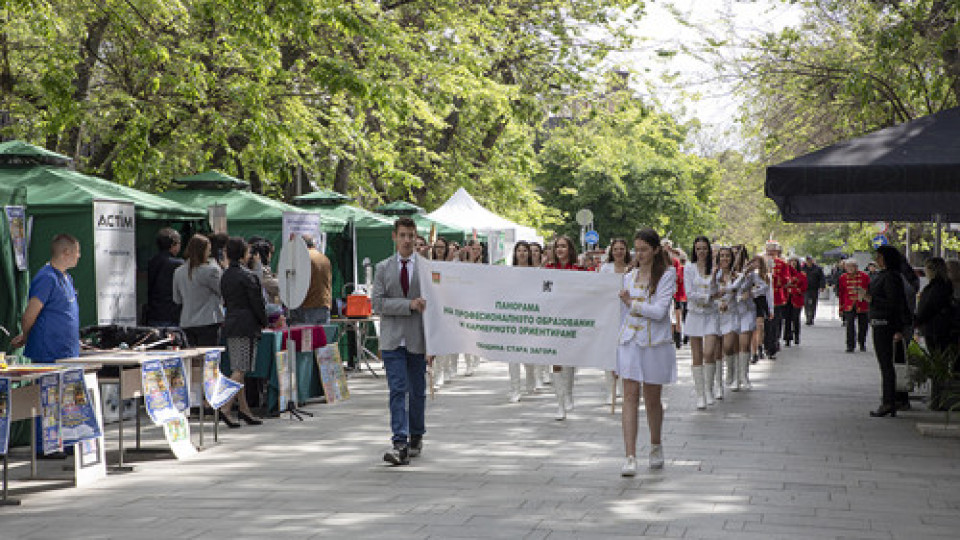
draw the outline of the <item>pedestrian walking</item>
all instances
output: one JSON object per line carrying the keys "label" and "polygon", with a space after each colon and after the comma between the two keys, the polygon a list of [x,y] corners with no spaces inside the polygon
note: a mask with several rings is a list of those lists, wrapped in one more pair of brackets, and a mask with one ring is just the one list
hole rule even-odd
{"label": "pedestrian walking", "polygon": [[716,375],[716,366],[714,358],[715,348],[720,336],[719,319],[715,300],[718,296],[714,279],[713,254],[711,244],[705,236],[698,236],[694,241],[690,261],[684,268],[684,281],[688,302],[688,314],[684,330],[689,340],[692,359],[691,369],[697,395],[696,407],[700,410],[716,403],[712,392],[713,381]]}
{"label": "pedestrian walking", "polygon": [[853,353],[858,343],[861,351],[866,351],[866,341],[868,330],[868,317],[869,305],[866,299],[866,294],[869,289],[871,280],[867,273],[858,270],[858,263],[852,258],[843,262],[846,272],[840,276],[838,288],[841,315],[846,327],[846,353]]}
{"label": "pedestrian walking", "polygon": [[[573,366],[564,366],[554,365],[552,376],[554,390],[558,401],[557,420],[565,420],[568,412],[573,410],[575,406],[574,397],[574,380],[577,369]],[[555,262],[549,263],[544,268],[551,269],[583,271],[582,267],[576,264],[577,258],[576,248],[572,240],[566,236],[560,236],[554,241],[553,248]]]}
{"label": "pedestrian walking", "polygon": [[[629,250],[626,240],[622,238],[613,238],[608,249],[607,259],[599,268],[599,273],[614,273],[619,275],[623,275],[630,269]],[[616,387],[617,383],[617,377],[613,370],[604,371],[601,392],[601,401],[605,404],[613,404],[617,393]],[[623,308],[621,311],[621,323],[627,313]]]}
{"label": "pedestrian walking", "polygon": [[804,303],[803,307],[807,326],[813,326],[816,315],[820,293],[827,287],[826,279],[822,268],[818,265],[812,256],[808,256],[803,267],[803,271],[807,281],[807,287],[804,298]]}

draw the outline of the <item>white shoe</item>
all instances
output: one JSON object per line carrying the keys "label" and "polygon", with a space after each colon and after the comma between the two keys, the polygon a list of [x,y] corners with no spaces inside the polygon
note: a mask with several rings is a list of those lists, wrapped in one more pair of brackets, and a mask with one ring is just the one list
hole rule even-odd
{"label": "white shoe", "polygon": [[637,471],[637,467],[636,458],[633,456],[628,456],[624,464],[621,469],[621,476],[626,477],[632,477],[636,475]]}
{"label": "white shoe", "polygon": [[520,394],[516,392],[511,392],[509,399],[510,403],[516,403],[520,402],[521,398]]}
{"label": "white shoe", "polygon": [[558,405],[557,413],[556,414],[555,419],[559,421],[562,421],[566,419],[566,410],[562,405]]}
{"label": "white shoe", "polygon": [[741,363],[739,366],[740,369],[738,375],[740,384],[743,389],[748,390],[753,389],[749,379],[750,357],[748,353],[742,355]]}
{"label": "white shoe", "polygon": [[736,375],[736,363],[731,361],[731,357],[725,357],[725,381],[724,381],[727,386],[732,386],[734,383]]}
{"label": "white shoe", "polygon": [[691,370],[694,381],[697,397],[697,409],[700,410],[706,409],[705,391],[704,370],[703,365],[693,366],[692,365]]}
{"label": "white shoe", "polygon": [[706,404],[711,406],[715,404],[714,389],[716,374],[716,363],[708,363],[703,365],[704,370],[704,380]]}
{"label": "white shoe", "polygon": [[723,363],[718,363],[716,366],[716,371],[715,398],[718,400],[723,400],[725,395],[725,390],[723,378]]}
{"label": "white shoe", "polygon": [[662,469],[664,464],[662,445],[652,445],[649,456],[649,469]]}

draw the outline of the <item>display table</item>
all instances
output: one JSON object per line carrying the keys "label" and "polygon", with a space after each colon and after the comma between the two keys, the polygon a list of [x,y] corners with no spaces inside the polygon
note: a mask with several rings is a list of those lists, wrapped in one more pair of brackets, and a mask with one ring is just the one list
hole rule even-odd
{"label": "display table", "polygon": [[[8,369],[0,370],[0,377],[10,378],[11,383],[21,383],[19,387],[10,389],[10,421],[27,420],[31,421],[30,454],[30,479],[39,479],[37,475],[37,450],[35,420],[41,413],[42,407],[40,385],[36,383],[39,379],[51,373],[62,372],[67,368],[49,364],[14,364]],[[0,496],[0,506],[9,505],[19,505],[19,500],[8,497],[8,455],[3,454],[2,489]],[[101,368],[98,364],[84,365],[84,373],[95,373]],[[74,468],[74,483],[77,484],[77,477],[80,468]],[[41,371],[24,371],[34,367]]]}
{"label": "display table", "polygon": [[[184,361],[184,368],[190,375],[189,379],[191,388],[195,386],[200,390],[198,395],[203,396],[203,362],[207,351],[223,351],[221,347],[203,347],[180,350],[144,351],[119,350],[113,351],[83,351],[80,357],[57,360],[58,365],[82,365],[97,364],[99,368],[101,382],[114,382],[118,384],[119,400],[142,398],[142,378],[141,369],[144,363],[166,357],[179,357]],[[118,434],[119,454],[118,463],[111,468],[116,471],[129,471],[134,470],[124,464],[125,443],[124,436],[124,415],[120,413]],[[200,430],[199,436],[200,440],[199,449],[203,447],[205,413],[202,404],[199,408]],[[140,415],[138,406],[136,418],[136,448],[140,449]],[[102,376],[104,367],[116,367],[119,374],[115,377]],[[217,434],[215,423],[215,439]]]}

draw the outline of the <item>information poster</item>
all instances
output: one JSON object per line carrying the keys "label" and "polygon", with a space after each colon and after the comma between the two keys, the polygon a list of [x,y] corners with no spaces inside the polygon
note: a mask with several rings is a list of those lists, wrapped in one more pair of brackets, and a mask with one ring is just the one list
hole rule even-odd
{"label": "information poster", "polygon": [[318,250],[323,254],[326,250],[326,234],[321,232],[321,223],[319,214],[311,212],[284,212],[282,216],[282,237],[284,246],[295,235],[304,236],[308,236],[313,239]]}
{"label": "information poster", "polygon": [[[77,486],[88,485],[107,476],[104,440],[102,433],[96,437],[82,441],[77,445],[74,459],[75,473],[75,482]],[[98,380],[95,373],[87,373],[83,375],[89,403],[94,413],[94,418],[98,425],[103,426],[103,418],[101,414],[101,405]]]}
{"label": "information poster", "polygon": [[161,362],[166,379],[169,384],[169,390],[175,407],[181,412],[188,411],[190,406],[189,383],[188,375],[185,370],[182,358],[165,358]]}
{"label": "information poster", "polygon": [[97,317],[99,325],[112,325],[135,326],[137,322],[136,313],[136,265],[130,263],[136,260],[135,221],[135,208],[133,203],[103,200],[95,200],[93,205],[94,233],[94,260],[96,280],[97,308]]}
{"label": "information poster", "polygon": [[163,426],[165,436],[171,449],[178,459],[184,459],[195,455],[198,453],[191,441],[189,423],[186,418],[180,415],[180,417],[166,422]]}
{"label": "information poster", "polygon": [[10,379],[5,377],[0,377],[0,454],[6,455],[9,443],[9,435],[11,411],[11,394]]}
{"label": "information poster", "polygon": [[278,372],[278,383],[279,387],[278,404],[280,411],[288,410],[291,406],[295,407],[297,403],[296,359],[296,348],[294,340],[287,340],[287,350],[277,352],[276,360],[276,364]]}
{"label": "information poster", "polygon": [[204,394],[207,401],[213,408],[219,408],[229,400],[237,392],[243,387],[243,385],[222,375],[220,368],[220,360],[221,356],[220,351],[209,351],[205,353],[203,374],[204,372]]}
{"label": "information poster", "polygon": [[154,360],[143,363],[141,370],[142,378],[142,389],[145,407],[151,419],[156,425],[160,425],[179,416],[179,413],[174,405],[160,360]]}
{"label": "information poster", "polygon": [[455,354],[459,353],[479,355],[489,360],[508,362],[614,369],[620,321],[620,303],[618,295],[622,285],[620,275],[504,266],[458,264],[417,259],[417,272],[426,306],[424,321],[427,353],[431,355]]}
{"label": "information poster", "polygon": [[102,430],[97,418],[85,380],[83,369],[67,369],[61,375],[61,427],[63,445],[69,445],[86,440],[94,439],[102,435]]}
{"label": "information poster", "polygon": [[43,455],[54,453],[62,450],[61,419],[60,415],[61,411],[59,402],[61,378],[59,373],[52,373],[39,378],[41,406],[41,443]]}
{"label": "information poster", "polygon": [[339,350],[337,344],[331,344],[315,350],[315,357],[317,364],[325,397],[327,403],[333,403],[344,400],[349,399],[349,392],[347,388],[346,377],[339,354]]}
{"label": "information poster", "polygon": [[27,270],[27,250],[28,242],[25,207],[21,206],[5,206],[5,213],[10,231],[16,266],[18,270],[23,271]]}

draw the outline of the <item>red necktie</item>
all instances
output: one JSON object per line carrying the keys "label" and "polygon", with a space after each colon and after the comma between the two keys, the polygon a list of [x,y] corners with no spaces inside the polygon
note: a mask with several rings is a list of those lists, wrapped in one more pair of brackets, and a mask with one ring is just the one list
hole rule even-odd
{"label": "red necktie", "polygon": [[407,266],[408,260],[401,259],[402,266],[400,274],[400,282],[403,293],[406,298],[409,288],[409,276]]}

